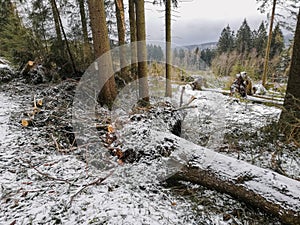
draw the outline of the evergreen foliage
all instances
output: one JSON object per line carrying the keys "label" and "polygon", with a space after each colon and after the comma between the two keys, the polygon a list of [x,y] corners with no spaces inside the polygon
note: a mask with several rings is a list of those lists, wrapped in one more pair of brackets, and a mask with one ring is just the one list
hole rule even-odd
{"label": "evergreen foliage", "polygon": [[[212,54],[211,64],[214,73],[223,76],[234,75],[246,69],[251,78],[259,79],[263,71],[263,64],[266,46],[268,37],[265,24],[262,22],[257,30],[251,30],[245,18],[236,34],[236,36],[228,24],[222,31],[217,46],[216,55]],[[271,44],[271,60],[269,72],[273,77],[285,74],[286,67],[288,66],[287,57],[283,57],[282,55],[284,48],[284,41],[282,32],[279,24],[274,28],[274,32],[273,40]]]}
{"label": "evergreen foliage", "polygon": [[161,46],[157,45],[149,44],[151,45],[147,45],[147,54],[148,60],[153,61],[162,61],[164,58],[164,54],[162,49]]}
{"label": "evergreen foliage", "polygon": [[283,34],[280,28],[279,24],[277,24],[274,29],[271,41],[270,53],[270,57],[271,59],[274,58],[275,55],[277,55],[281,54],[284,48],[284,39]]}
{"label": "evergreen foliage", "polygon": [[223,30],[220,37],[218,42],[217,49],[218,53],[231,52],[233,50],[234,46],[234,33],[231,29],[229,25],[227,25],[227,27],[223,29]]}
{"label": "evergreen foliage", "polygon": [[261,23],[257,31],[254,30],[253,33],[253,46],[255,49],[259,57],[260,56],[264,56],[267,42],[267,31],[263,21]]}
{"label": "evergreen foliage", "polygon": [[245,53],[249,53],[253,46],[253,39],[251,30],[245,18],[241,26],[237,32],[235,44],[237,52],[244,54]]}
{"label": "evergreen foliage", "polygon": [[2,5],[1,12],[1,23],[0,38],[1,42],[0,49],[0,56],[2,56],[17,64],[22,64],[31,59],[32,59],[33,55],[38,51],[39,47],[35,37],[31,31],[23,26],[22,22],[15,8],[15,6],[12,2],[8,1],[4,1]]}

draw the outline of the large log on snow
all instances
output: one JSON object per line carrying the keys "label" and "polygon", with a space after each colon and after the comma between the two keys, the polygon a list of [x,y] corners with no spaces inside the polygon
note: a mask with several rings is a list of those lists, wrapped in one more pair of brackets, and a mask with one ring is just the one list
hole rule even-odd
{"label": "large log on snow", "polygon": [[[261,168],[240,160],[215,152],[211,150],[194,144],[168,132],[164,132],[151,129],[153,126],[145,133],[140,125],[141,121],[136,121],[136,124],[131,124],[128,130],[129,134],[123,139],[128,139],[130,149],[135,149],[131,143],[138,143],[137,150],[144,151],[143,155],[157,155],[159,152],[163,157],[164,169],[155,173],[161,173],[166,176],[157,175],[163,179],[174,179],[188,181],[228,194],[254,208],[258,208],[269,214],[278,217],[284,224],[300,224],[300,182],[289,178],[270,170]],[[170,152],[170,154],[161,154],[161,152]]]}
{"label": "large log on snow", "polygon": [[[254,96],[247,95],[246,101],[247,100],[248,100],[252,102],[259,103],[270,104],[278,106],[282,106],[283,104],[283,99],[278,98],[274,97],[275,98],[265,96],[257,95],[252,95]],[[230,91],[229,90],[215,89],[206,88],[202,88],[202,91],[208,91],[220,93],[224,95],[230,95]]]}
{"label": "large log on snow", "polygon": [[[227,156],[199,146],[177,137],[176,136],[178,147],[172,154],[177,155],[179,152],[182,156],[183,151],[187,154],[193,155],[186,166],[182,167],[183,168],[169,179],[178,179],[195,183],[230,195],[235,198],[244,202],[247,204],[260,209],[267,213],[277,217],[285,224],[300,224],[300,182],[289,178],[272,171],[255,166],[243,161],[232,158]],[[167,134],[159,134],[163,136]]]}

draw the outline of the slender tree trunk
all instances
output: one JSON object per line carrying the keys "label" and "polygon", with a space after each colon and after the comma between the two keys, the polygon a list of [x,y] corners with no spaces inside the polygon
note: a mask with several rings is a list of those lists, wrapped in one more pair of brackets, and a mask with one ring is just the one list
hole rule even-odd
{"label": "slender tree trunk", "polygon": [[55,0],[50,0],[50,2],[52,10],[53,16],[55,27],[56,34],[57,38],[58,41],[60,46],[62,47],[62,42],[63,44],[61,31],[60,29],[59,16],[56,9],[56,4]]}
{"label": "slender tree trunk", "polygon": [[137,41],[136,32],[136,20],[135,5],[134,0],[129,0],[128,5],[129,3],[129,17],[130,29],[131,55],[131,78],[135,80],[137,77],[137,50],[136,39]]}
{"label": "slender tree trunk", "polygon": [[147,66],[147,59],[146,38],[145,17],[144,0],[137,0],[139,1],[135,1],[136,9],[136,17],[137,35],[137,39],[138,43],[137,44],[138,66],[139,89],[139,104],[142,106],[146,106],[150,104],[149,91],[148,83]]}
{"label": "slender tree trunk", "polygon": [[117,94],[115,80],[113,74],[114,74],[113,70],[112,59],[110,53],[109,54],[110,48],[110,44],[108,36],[108,29],[106,23],[106,18],[105,11],[104,0],[90,0],[88,1],[90,16],[91,24],[93,39],[95,58],[103,57],[101,61],[105,62],[97,67],[100,69],[95,71],[99,71],[99,77],[100,83],[105,80],[105,84],[100,92],[99,99],[100,103],[111,107],[114,100]]}
{"label": "slender tree trunk", "polygon": [[283,131],[289,139],[300,146],[300,10],[299,8],[298,19],[294,39],[293,50],[290,69],[289,72],[289,76],[284,104],[284,109],[281,114],[280,121]]}
{"label": "slender tree trunk", "polygon": [[64,30],[60,16],[59,11],[57,7],[57,5],[55,1],[56,0],[53,0],[53,6],[56,13],[56,14],[58,21],[58,25],[60,25],[61,30],[63,34],[65,41],[68,53],[72,66],[73,72],[75,74],[77,72],[73,56],[72,55],[69,45],[66,34]]}
{"label": "slender tree trunk", "polygon": [[274,20],[276,5],[277,0],[273,0],[273,4],[271,17],[270,21],[269,34],[268,38],[266,51],[265,56],[264,69],[262,79],[262,85],[265,86],[266,86],[267,79],[268,65],[269,61],[270,49],[272,37],[273,24]]}
{"label": "slender tree trunk", "polygon": [[78,0],[80,12],[82,28],[83,38],[84,43],[83,48],[83,52],[84,62],[90,63],[91,51],[88,36],[87,23],[85,11],[85,7],[84,0]]}
{"label": "slender tree trunk", "polygon": [[166,91],[165,96],[168,97],[172,97],[172,91],[171,82],[172,78],[171,73],[172,66],[171,65],[172,60],[171,57],[171,0],[166,0],[165,3],[165,14],[166,32]]}
{"label": "slender tree trunk", "polygon": [[124,80],[128,82],[130,80],[128,75],[127,72],[127,65],[126,54],[125,39],[125,34],[126,30],[125,25],[124,6],[123,0],[114,0],[115,4],[116,11],[117,25],[118,32],[119,52],[120,62],[121,72],[121,76]]}

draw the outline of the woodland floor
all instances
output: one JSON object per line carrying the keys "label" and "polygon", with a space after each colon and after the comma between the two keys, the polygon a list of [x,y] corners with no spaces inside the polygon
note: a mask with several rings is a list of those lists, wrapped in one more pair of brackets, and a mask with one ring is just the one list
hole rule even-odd
{"label": "woodland floor", "polygon": [[[146,144],[141,151],[145,156],[143,160],[123,163],[111,171],[102,171],[85,159],[87,153],[75,147],[72,126],[72,102],[77,83],[73,81],[65,81],[59,84],[45,84],[35,85],[25,84],[24,80],[17,79],[0,86],[0,171],[1,191],[0,224],[200,224],[281,224],[279,220],[250,207],[224,194],[186,182],[180,182],[176,184],[169,184],[157,178],[154,174],[159,170],[156,166],[159,161],[156,157],[150,156]],[[280,108],[258,104],[208,91],[193,91],[187,84],[184,96],[184,103],[192,96],[198,97],[190,104],[198,107],[186,109],[182,127],[181,137],[200,145],[264,168],[277,171],[295,179],[300,179],[300,150],[292,144],[286,144],[275,136],[276,123],[280,114]],[[146,112],[142,111],[128,113],[121,105],[113,118],[121,117],[124,121],[138,121],[140,117],[146,116]],[[29,119],[28,113],[33,112],[33,99],[44,99],[39,113],[35,115],[32,123],[27,128],[21,125],[22,119]],[[128,135],[129,129],[120,131],[116,128],[117,137],[133,148],[143,145]],[[170,101],[175,104],[180,98],[182,86],[173,84],[174,96]],[[152,109],[154,114],[164,113],[167,107],[158,107],[159,99],[154,97],[152,102],[157,102],[157,107]],[[163,81],[157,80],[152,85],[155,89],[151,96],[159,95],[161,91],[157,86],[159,82],[163,87]],[[151,129],[166,130],[165,124],[160,124],[159,121],[150,124]],[[104,109],[100,109],[101,123],[109,113]],[[107,129],[99,129],[99,137],[107,137]],[[149,124],[137,129],[141,135],[149,128]],[[113,123],[109,117],[105,124]],[[119,98],[124,103],[125,94]],[[100,151],[108,151],[104,146]],[[112,158],[117,164],[117,157]]]}

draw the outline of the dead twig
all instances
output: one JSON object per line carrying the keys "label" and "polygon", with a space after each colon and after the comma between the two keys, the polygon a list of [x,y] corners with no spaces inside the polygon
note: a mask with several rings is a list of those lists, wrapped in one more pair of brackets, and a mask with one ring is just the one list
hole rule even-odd
{"label": "dead twig", "polygon": [[51,135],[50,135],[55,145],[58,152],[62,152],[61,151],[60,147],[58,143],[54,137],[52,133]]}
{"label": "dead twig", "polygon": [[61,182],[66,183],[73,186],[80,186],[70,182],[69,180],[61,178],[55,177],[52,176],[48,174],[41,171],[31,164],[31,162],[27,160],[20,158],[18,159],[24,163],[28,164],[30,168],[34,169],[36,172],[44,177],[48,178],[49,179]]}
{"label": "dead twig", "polygon": [[71,206],[73,201],[76,196],[80,194],[83,190],[90,186],[94,185],[98,185],[100,184],[110,176],[113,174],[114,170],[112,171],[107,175],[104,177],[100,177],[94,181],[93,181],[90,183],[83,185],[81,189],[80,189],[73,195],[71,197],[68,206],[69,204],[69,208]]}
{"label": "dead twig", "polygon": [[197,106],[195,105],[191,106],[184,106],[174,109],[173,111],[185,110],[186,109],[197,108]]}

